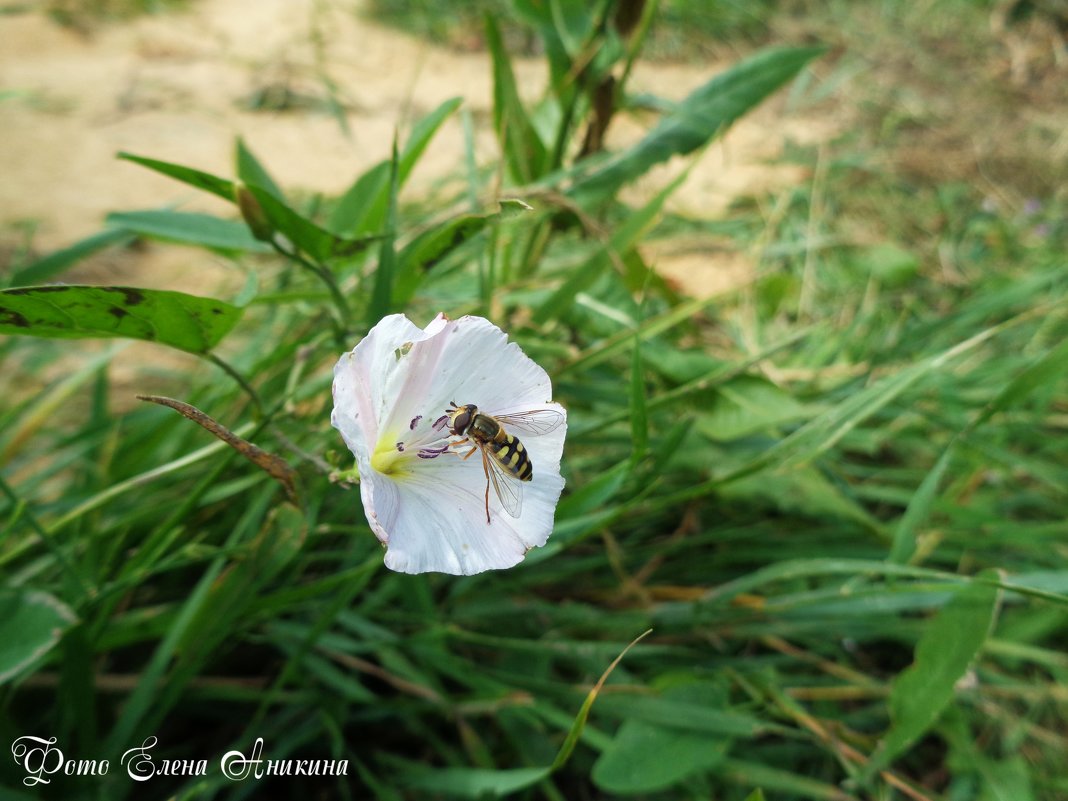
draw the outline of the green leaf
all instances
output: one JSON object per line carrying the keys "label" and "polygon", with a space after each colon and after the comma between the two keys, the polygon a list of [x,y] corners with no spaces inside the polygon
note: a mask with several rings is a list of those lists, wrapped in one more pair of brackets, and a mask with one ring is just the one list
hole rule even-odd
{"label": "green leaf", "polygon": [[269,192],[281,202],[285,202],[284,194],[262,164],[248,148],[242,138],[238,136],[235,146],[235,159],[237,175],[244,183],[260,187]]}
{"label": "green leaf", "polygon": [[526,788],[548,777],[551,771],[546,767],[496,770],[471,768],[449,768],[437,770],[411,771],[404,776],[403,783],[409,787],[447,796],[476,799],[481,798],[499,798]]}
{"label": "green leaf", "polygon": [[[380,232],[388,210],[390,171],[390,160],[383,160],[362,174],[340,199],[329,222],[330,228],[340,234],[355,236]],[[398,187],[403,187],[412,170],[436,132],[444,122],[461,104],[462,98],[452,98],[444,102],[433,111],[415,124],[401,152],[397,173]]]}
{"label": "green leaf", "polygon": [[764,788],[781,792],[781,797],[798,799],[805,798],[820,801],[856,801],[857,796],[847,793],[834,784],[816,780],[800,774],[770,766],[765,762],[727,758],[722,763],[718,772],[724,780],[735,784],[748,785],[760,785]]}
{"label": "green leaf", "polygon": [[1063,378],[1068,371],[1068,338],[1043,355],[1011,380],[998,395],[982,412],[973,424],[973,428],[986,422],[997,413],[1014,406],[1036,389],[1047,386]]}
{"label": "green leaf", "polygon": [[993,336],[1012,320],[984,330],[964,341],[938,354],[906,367],[851,395],[839,404],[807,422],[785,439],[775,445],[751,463],[732,475],[738,476],[754,472],[768,465],[776,465],[779,470],[797,467],[810,461],[831,448],[863,421],[884,407],[913,385],[958,357],[972,350]]}
{"label": "green leaf", "polygon": [[849,255],[849,262],[856,270],[868,272],[884,286],[890,288],[899,288],[905,286],[917,275],[920,265],[919,260],[915,254],[896,245],[885,243],[860,250]]}
{"label": "green leaf", "polygon": [[394,306],[398,308],[405,306],[411,298],[425,274],[442,260],[473,239],[490,225],[530,211],[531,207],[522,201],[513,199],[500,200],[500,211],[488,214],[465,214],[454,217],[418,235],[401,250],[397,257],[397,281],[394,288]]}
{"label": "green leaf", "polygon": [[396,269],[397,256],[394,231],[396,226],[398,181],[398,155],[396,139],[394,140],[392,154],[392,167],[390,175],[388,210],[386,220],[386,230],[381,243],[378,262],[375,272],[375,279],[368,312],[368,324],[373,325],[387,315],[391,308],[394,276]]}
{"label": "green leaf", "polygon": [[553,9],[543,0],[512,0],[511,6],[515,13],[529,24],[537,29],[550,69],[550,79],[553,92],[556,96],[561,107],[566,108],[574,102],[577,86],[572,68],[573,63],[567,47],[557,27],[556,17],[553,13]]}
{"label": "green leaf", "polygon": [[708,411],[699,415],[697,425],[699,431],[714,441],[726,442],[778,427],[807,417],[812,413],[805,405],[795,400],[791,395],[765,379],[753,376],[739,376],[719,387]]}
{"label": "green leaf", "polygon": [[623,649],[602,674],[597,682],[587,695],[569,730],[567,735],[552,764],[551,770],[558,770],[566,764],[574,750],[586,725],[589,713],[600,692],[608,678],[631,648],[651,633],[651,629],[644,632],[633,640]]}
{"label": "green leaf", "polygon": [[272,228],[286,237],[300,251],[308,255],[317,262],[323,263],[333,258],[353,256],[368,249],[379,237],[346,238],[336,235],[321,227],[280,200],[268,190],[255,185],[247,185],[247,191],[255,197]]}
{"label": "green leaf", "polygon": [[689,732],[722,737],[754,738],[775,729],[773,725],[756,717],[730,710],[718,702],[712,705],[695,703],[691,696],[680,695],[677,690],[669,690],[662,696],[614,694],[601,699],[598,705],[599,715],[612,714],[655,726]]}
{"label": "green leaf", "polygon": [[591,173],[576,179],[567,194],[582,206],[589,208],[608,200],[624,185],[649,171],[651,167],[677,155],[689,154],[724,132],[732,123],[798,74],[803,67],[825,50],[819,47],[769,49],[754,55],[696,89],[640,141],[627,150],[609,159]]}
{"label": "green leaf", "polygon": [[[695,731],[677,727],[668,722],[656,724],[640,719],[629,719],[623,723],[609,748],[603,752],[594,765],[592,779],[600,789],[613,793],[628,794],[647,793],[665,789],[696,773],[714,768],[726,755],[731,741],[713,736],[707,731]],[[663,696],[668,703],[690,708],[690,716],[695,714],[713,718],[723,706],[718,689],[700,683],[667,689]]]}
{"label": "green leaf", "polygon": [[72,610],[50,594],[18,588],[0,590],[0,685],[6,683],[37,662],[57,644],[65,631],[76,622],[76,616]]}
{"label": "green leaf", "polygon": [[640,338],[636,336],[632,353],[630,399],[630,408],[632,443],[632,457],[635,463],[642,458],[648,449],[649,442],[644,373],[642,359]]}
{"label": "green leaf", "polygon": [[843,488],[829,480],[826,475],[812,465],[806,465],[782,474],[766,472],[749,476],[725,485],[721,490],[723,498],[742,499],[751,502],[758,500],[786,513],[806,515],[814,519],[839,519],[855,521],[876,531],[881,531],[881,524],[858,502],[843,492]]}
{"label": "green leaf", "polygon": [[929,472],[911,499],[906,510],[894,532],[890,553],[888,557],[889,561],[897,563],[906,563],[915,551],[917,530],[928,518],[943,476],[952,459],[957,440],[953,439],[946,448],[934,466]]}
{"label": "green leaf", "polygon": [[[987,583],[972,582],[957,591],[955,595],[929,623],[917,643],[913,663],[898,676],[892,686],[889,702],[891,725],[865,769],[861,783],[888,765],[928,731],[954,697],[955,685],[964,675],[986,640],[992,628],[1001,592]],[[991,579],[997,579],[996,571],[985,571],[981,576]]]}
{"label": "green leaf", "polygon": [[621,259],[623,254],[637,244],[644,233],[654,224],[667,200],[688,175],[687,169],[641,208],[631,213],[616,229],[602,250],[596,254],[585,264],[577,268],[550,296],[534,313],[534,321],[541,324],[559,318],[573,303],[576,295],[591,286],[613,263],[613,258]]}
{"label": "green leaf", "polygon": [[242,314],[242,309],[221,301],[172,291],[119,287],[104,287],[69,285],[56,285],[0,290],[0,333],[62,338],[123,337],[156,342],[194,353],[207,353],[231,330]]}
{"label": "green leaf", "polygon": [[366,170],[351,186],[340,199],[330,219],[330,228],[340,233],[355,235],[381,232],[388,206],[388,194],[390,175],[390,160],[383,160]]}
{"label": "green leaf", "polygon": [[576,517],[602,507],[617,493],[633,468],[633,464],[629,458],[603,471],[594,479],[587,482],[577,490],[566,495],[561,501],[558,507],[558,518],[562,520],[571,517]]}
{"label": "green leaf", "polygon": [[125,152],[119,152],[118,158],[136,163],[192,186],[220,197],[229,202],[234,202],[234,185],[232,181],[195,169],[159,160],[138,156]]}
{"label": "green leaf", "polygon": [[1003,760],[993,760],[984,754],[976,753],[973,763],[983,780],[983,788],[979,801],[1035,801],[1036,797],[1033,789],[1032,772],[1029,762],[1022,755],[1017,754]]}
{"label": "green leaf", "polygon": [[494,87],[493,117],[495,129],[509,174],[514,182],[524,184],[542,176],[547,162],[547,150],[525,109],[520,98],[509,58],[496,23],[492,16],[487,15],[485,25],[486,42],[492,59]]}
{"label": "green leaf", "polygon": [[120,226],[141,236],[226,251],[270,252],[271,248],[253,237],[246,223],[221,219],[210,215],[166,210],[144,210],[128,212],[115,212],[108,215],[107,222],[112,225]]}
{"label": "green leaf", "polygon": [[34,263],[15,272],[10,281],[11,286],[27,286],[48,282],[64,272],[70,266],[86,258],[96,252],[111,246],[125,246],[134,240],[134,234],[122,227],[111,227],[85,238],[68,247],[53,252]]}

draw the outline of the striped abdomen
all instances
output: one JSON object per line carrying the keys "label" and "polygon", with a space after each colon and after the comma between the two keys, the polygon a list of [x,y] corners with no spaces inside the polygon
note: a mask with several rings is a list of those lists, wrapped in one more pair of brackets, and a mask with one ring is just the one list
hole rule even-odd
{"label": "striped abdomen", "polygon": [[518,438],[503,431],[503,428],[496,438],[488,444],[488,448],[496,461],[509,473],[522,481],[531,481],[533,472],[531,461],[525,448]]}

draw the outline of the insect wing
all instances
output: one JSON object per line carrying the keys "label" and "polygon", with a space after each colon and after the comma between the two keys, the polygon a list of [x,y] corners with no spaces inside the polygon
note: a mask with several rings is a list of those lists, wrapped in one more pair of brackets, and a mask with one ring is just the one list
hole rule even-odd
{"label": "insect wing", "polygon": [[485,448],[481,448],[484,465],[495,493],[507,513],[514,518],[519,518],[522,506],[522,486],[518,479],[506,470],[489,450]]}
{"label": "insect wing", "polygon": [[495,419],[507,429],[534,435],[542,435],[550,433],[560,426],[566,417],[560,411],[548,409],[540,409],[503,415],[494,415]]}

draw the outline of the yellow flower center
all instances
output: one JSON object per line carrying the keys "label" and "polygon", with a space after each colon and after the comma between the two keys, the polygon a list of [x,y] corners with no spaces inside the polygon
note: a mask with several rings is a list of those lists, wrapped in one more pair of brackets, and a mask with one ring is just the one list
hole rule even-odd
{"label": "yellow flower center", "polygon": [[385,475],[395,475],[406,471],[401,469],[401,463],[405,458],[406,454],[397,449],[397,437],[388,433],[381,436],[371,457],[371,465],[374,470]]}

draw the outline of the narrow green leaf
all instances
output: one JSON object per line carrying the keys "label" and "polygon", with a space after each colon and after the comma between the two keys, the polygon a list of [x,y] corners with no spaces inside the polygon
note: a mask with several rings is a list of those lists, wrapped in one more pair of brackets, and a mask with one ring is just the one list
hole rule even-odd
{"label": "narrow green leaf", "polygon": [[[865,769],[861,783],[888,765],[930,729],[953,698],[956,684],[962,678],[992,629],[1001,592],[988,584],[973,581],[960,589],[929,623],[917,643],[914,660],[894,681],[889,701],[891,725]],[[986,571],[983,575],[989,579],[997,579],[996,571]]]}
{"label": "narrow green leaf", "polygon": [[124,246],[132,242],[136,236],[122,227],[109,227],[67,247],[53,252],[34,263],[19,270],[11,276],[10,283],[13,287],[46,283],[64,272],[67,268],[97,252],[111,246]]}
{"label": "narrow green leaf", "polygon": [[623,254],[637,244],[641,237],[656,221],[666,201],[690,173],[686,170],[639,209],[633,212],[617,227],[604,248],[567,278],[534,313],[534,322],[545,323],[552,319],[557,319],[572,305],[577,294],[591,286],[613,263],[613,257],[621,259]]}
{"label": "narrow green leaf", "polygon": [[890,553],[888,557],[889,561],[902,564],[908,562],[915,550],[917,529],[927,520],[943,476],[952,459],[957,440],[954,438],[946,448],[936,463],[928,473],[912,498],[894,533]]}
{"label": "narrow green leaf", "polygon": [[[329,222],[330,229],[344,235],[358,236],[380,232],[388,210],[390,171],[390,161],[384,159],[361,175],[340,199]],[[398,187],[403,187],[416,163],[441,125],[462,103],[462,98],[451,98],[440,105],[432,112],[416,122],[401,152],[398,169]]]}
{"label": "narrow green leaf", "polygon": [[562,520],[567,518],[579,516],[604,506],[619,490],[633,468],[631,460],[627,459],[600,473],[596,477],[562,499],[558,507],[558,518]]}
{"label": "narrow green leaf", "polygon": [[780,469],[792,468],[808,462],[830,449],[860,423],[884,407],[913,385],[959,356],[970,351],[993,336],[1005,326],[1011,324],[1011,320],[1006,323],[986,329],[966,340],[936,355],[902,369],[852,395],[835,407],[811,420],[738,473],[750,473],[769,465],[775,465]]}
{"label": "narrow green leaf", "polygon": [[108,215],[107,222],[146,237],[226,251],[270,252],[270,248],[253,237],[246,223],[221,219],[212,215],[164,210],[144,210],[127,212],[114,212]]}
{"label": "narrow green leaf", "polygon": [[543,767],[494,770],[473,768],[451,768],[408,772],[403,779],[403,784],[409,787],[447,796],[475,799],[484,798],[499,798],[529,787],[550,776],[550,769]]}
{"label": "narrow green leaf", "polygon": [[509,58],[498,27],[492,16],[487,14],[485,24],[486,43],[490,51],[493,69],[494,91],[493,116],[494,126],[509,175],[514,182],[521,184],[529,183],[542,176],[547,160],[547,150],[525,109],[520,98]]}
{"label": "narrow green leaf", "polygon": [[700,414],[697,420],[698,430],[711,439],[720,442],[732,441],[809,417],[813,412],[793,398],[790,394],[763,378],[741,374],[718,387],[713,401],[709,404],[708,411]]}
{"label": "narrow green leaf", "polygon": [[72,610],[52,595],[20,588],[0,590],[0,685],[5,684],[37,662],[57,644],[65,631],[76,622],[76,616]]}
{"label": "narrow green leaf", "polygon": [[[705,308],[716,302],[716,295],[707,298],[688,300],[668,309],[659,315],[643,320],[638,334],[643,342],[653,337],[689,320]],[[573,361],[566,364],[557,371],[558,375],[581,368],[588,369],[608,359],[622,351],[633,342],[634,336],[632,331],[624,330],[605,339],[588,349]]]}
{"label": "narrow green leaf", "polygon": [[1047,386],[1063,377],[1068,371],[1068,340],[1064,340],[1057,346],[1049,351],[1011,380],[998,395],[982,412],[973,424],[973,428],[984,423],[997,413],[1015,405],[1037,388]]}
{"label": "narrow green leaf", "polygon": [[0,333],[66,338],[121,337],[153,341],[193,353],[207,353],[231,330],[242,314],[242,309],[221,301],[172,291],[119,287],[101,287],[70,285],[56,285],[0,290]]}
{"label": "narrow green leaf", "polygon": [[758,788],[750,793],[746,798],[745,801],[765,801],[765,797],[762,789]]}
{"label": "narrow green leaf", "polygon": [[390,168],[390,160],[383,160],[372,166],[361,175],[340,198],[330,219],[330,229],[343,234],[357,235],[381,232],[387,208]]}
{"label": "narrow green leaf", "polygon": [[590,208],[612,197],[622,186],[647,172],[653,166],[673,156],[691,153],[725,131],[732,123],[798,74],[804,66],[824,51],[819,47],[769,49],[754,55],[696,89],[638,143],[612,158],[589,174],[576,179],[567,194],[581,205]]}
{"label": "narrow green leaf", "polygon": [[167,162],[135,155],[125,152],[119,152],[118,158],[136,163],[194,187],[218,196],[229,202],[234,202],[234,185],[232,181],[195,169]]}
{"label": "narrow green leaf", "polygon": [[336,257],[350,257],[367,250],[379,238],[375,237],[349,238],[340,237],[321,227],[280,200],[267,190],[255,185],[248,185],[247,189],[255,198],[273,229],[282,234],[300,251],[306,254],[320,264]]}
{"label": "narrow green leaf", "polygon": [[670,691],[661,696],[612,694],[601,699],[598,704],[599,717],[608,714],[664,728],[722,737],[755,738],[775,729],[774,725],[759,718],[731,710],[721,705],[695,704],[691,698],[682,697]]}
{"label": "narrow green leaf", "polygon": [[818,558],[814,559],[798,559],[781,562],[756,570],[741,578],[720,585],[705,595],[701,603],[719,606],[738,596],[780,581],[791,581],[803,578],[837,575],[902,577],[941,582],[951,586],[975,583],[1043,600],[1068,608],[1068,595],[1047,589],[1033,576],[1018,576],[997,580],[984,572],[973,578],[934,569],[894,564],[879,560]]}
{"label": "narrow green leaf", "polygon": [[489,214],[467,214],[454,217],[420,234],[405,246],[397,255],[397,276],[393,294],[394,307],[403,307],[411,298],[425,274],[442,260],[473,239],[490,225],[532,210],[530,206],[519,200],[507,199],[500,201],[500,211]]}
{"label": "narrow green leaf", "polygon": [[246,145],[242,137],[238,137],[235,144],[235,163],[237,175],[244,183],[261,187],[269,192],[281,202],[285,202],[285,197],[281,190],[262,164]]}
{"label": "narrow green leaf", "polygon": [[645,381],[642,360],[640,338],[636,336],[632,354],[630,398],[630,406],[632,445],[632,458],[635,463],[641,459],[648,450],[649,440],[645,390]]}
{"label": "narrow green leaf", "polygon": [[857,801],[857,796],[828,783],[752,760],[733,759],[729,757],[723,760],[717,772],[724,780],[748,786],[758,784],[770,790],[781,791],[784,797],[814,799],[818,801]]}
{"label": "narrow green leaf", "polygon": [[566,764],[574,750],[585,727],[592,706],[608,678],[624,657],[634,646],[651,633],[651,629],[645,631],[626,646],[606,669],[602,674],[597,682],[587,695],[568,733],[551,766],[552,771],[558,770]]}
{"label": "narrow green leaf", "polygon": [[536,29],[550,67],[550,78],[553,92],[556,96],[562,108],[568,108],[574,103],[577,87],[576,76],[572,71],[573,62],[566,46],[557,29],[551,8],[544,0],[512,0],[511,6],[515,13]]}
{"label": "narrow green leaf", "polygon": [[375,280],[368,313],[368,324],[372,325],[387,315],[391,310],[394,276],[396,269],[397,256],[394,231],[396,223],[397,209],[398,173],[397,168],[398,160],[397,143],[394,139],[392,157],[392,165],[388,208],[385,233],[381,243],[378,262],[375,272]]}

